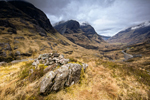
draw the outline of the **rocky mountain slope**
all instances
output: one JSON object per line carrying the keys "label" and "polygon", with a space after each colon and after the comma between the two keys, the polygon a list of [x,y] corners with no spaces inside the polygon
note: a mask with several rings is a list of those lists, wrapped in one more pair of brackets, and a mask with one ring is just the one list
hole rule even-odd
{"label": "rocky mountain slope", "polygon": [[98,45],[103,42],[105,41],[101,38],[101,36],[96,33],[94,29],[91,25],[85,23],[81,25],[79,24],[80,23],[74,20],[70,20],[65,22],[60,22],[55,25],[54,28],[60,33],[74,43],[79,45],[88,49],[98,49]]}
{"label": "rocky mountain slope", "polygon": [[[70,50],[71,54],[73,53],[73,49],[75,50],[74,48],[78,48],[78,46],[76,46],[71,42],[56,31],[52,26],[49,20],[45,14],[40,10],[33,5],[27,2],[23,1],[7,1],[9,2],[4,1],[0,1],[0,62],[3,61],[7,61],[7,62],[18,59],[24,59],[31,56],[34,56],[39,53],[46,52],[51,52],[55,50],[60,49],[59,52],[67,54],[69,52],[65,50]],[[62,48],[64,48],[64,45],[66,49],[61,49]],[[71,48],[73,48],[72,49],[68,49]]]}
{"label": "rocky mountain slope", "polygon": [[149,22],[145,22],[141,24],[131,27],[130,27],[126,29],[121,31],[114,36],[109,39],[108,38],[108,42],[112,43],[113,41],[113,43],[117,42],[121,43],[134,44],[138,43],[143,42],[149,38],[150,38],[150,20]]}

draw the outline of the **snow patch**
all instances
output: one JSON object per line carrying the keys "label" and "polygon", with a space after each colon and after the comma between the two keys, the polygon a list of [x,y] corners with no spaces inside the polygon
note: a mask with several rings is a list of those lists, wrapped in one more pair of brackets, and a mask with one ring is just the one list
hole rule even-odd
{"label": "snow patch", "polygon": [[146,22],[145,22],[139,25],[132,27],[131,26],[131,30],[135,30],[136,29],[145,27],[150,26],[150,21]]}

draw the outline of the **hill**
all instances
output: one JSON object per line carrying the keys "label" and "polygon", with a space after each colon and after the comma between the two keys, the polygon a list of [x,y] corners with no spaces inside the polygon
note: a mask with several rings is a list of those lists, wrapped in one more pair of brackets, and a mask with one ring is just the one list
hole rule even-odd
{"label": "hill", "polygon": [[65,54],[63,55],[68,55],[67,51],[71,51],[71,54],[74,54],[73,51],[78,50],[74,48],[79,48],[81,47],[74,44],[67,39],[56,31],[52,26],[49,20],[45,14],[40,10],[33,5],[27,2],[21,1],[10,1],[6,2],[4,1],[0,1],[0,62],[3,61],[9,62],[13,60],[24,59],[35,56],[40,53],[43,52],[50,52],[55,51],[55,52],[59,50],[59,52]]}
{"label": "hill", "polygon": [[99,44],[104,42],[104,41],[101,37],[101,36],[96,33],[94,29],[91,25],[85,23],[81,25],[79,24],[80,23],[74,20],[70,20],[65,22],[60,22],[55,25],[54,28],[60,33],[68,39],[74,43],[79,45],[85,48],[90,49],[96,49],[100,48],[98,46]]}
{"label": "hill", "polygon": [[125,43],[129,45],[130,44],[134,44],[138,43],[143,42],[150,37],[150,20],[149,22],[145,22],[141,24],[134,26],[128,28],[119,32],[114,36],[109,39],[108,38],[108,42],[113,43]]}

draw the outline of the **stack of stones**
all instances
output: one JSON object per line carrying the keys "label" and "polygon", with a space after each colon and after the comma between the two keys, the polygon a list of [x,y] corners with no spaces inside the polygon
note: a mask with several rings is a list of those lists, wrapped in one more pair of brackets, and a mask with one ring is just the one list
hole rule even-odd
{"label": "stack of stones", "polygon": [[63,65],[68,63],[69,61],[69,59],[65,59],[64,56],[57,53],[51,53],[47,54],[43,54],[39,55],[40,56],[36,59],[35,60],[35,61],[31,64],[35,66],[35,68],[37,68],[39,64],[45,64],[43,65],[48,66],[45,70],[44,68],[44,71],[45,73],[49,71],[49,70],[53,70],[59,65]]}
{"label": "stack of stones", "polygon": [[[38,57],[32,64],[33,66],[34,64],[35,68],[37,68],[39,64],[43,64],[48,67],[44,69],[44,71],[45,75],[42,78],[40,86],[40,93],[43,94],[48,94],[53,91],[57,91],[64,88],[64,87],[68,87],[74,84],[79,82],[81,73],[81,71],[85,71],[88,66],[87,64],[83,63],[80,64],[76,63],[68,63],[69,61],[69,59],[65,59],[64,56],[57,53],[50,53],[48,54],[43,54]],[[61,66],[58,69],[57,68],[56,70],[57,66]]]}

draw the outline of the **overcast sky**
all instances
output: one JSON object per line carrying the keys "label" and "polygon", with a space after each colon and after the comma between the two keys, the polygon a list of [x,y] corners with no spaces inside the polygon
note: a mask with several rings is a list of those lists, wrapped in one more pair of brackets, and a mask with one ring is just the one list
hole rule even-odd
{"label": "overcast sky", "polygon": [[50,20],[52,24],[64,20],[69,20],[71,19],[76,20],[81,23],[83,22],[87,22],[93,26],[98,34],[104,35],[107,36],[112,36],[117,33],[117,32],[130,26],[136,25],[145,21],[149,21],[150,19],[150,0],[26,0],[29,2],[33,4],[40,9],[45,12],[47,16]]}

